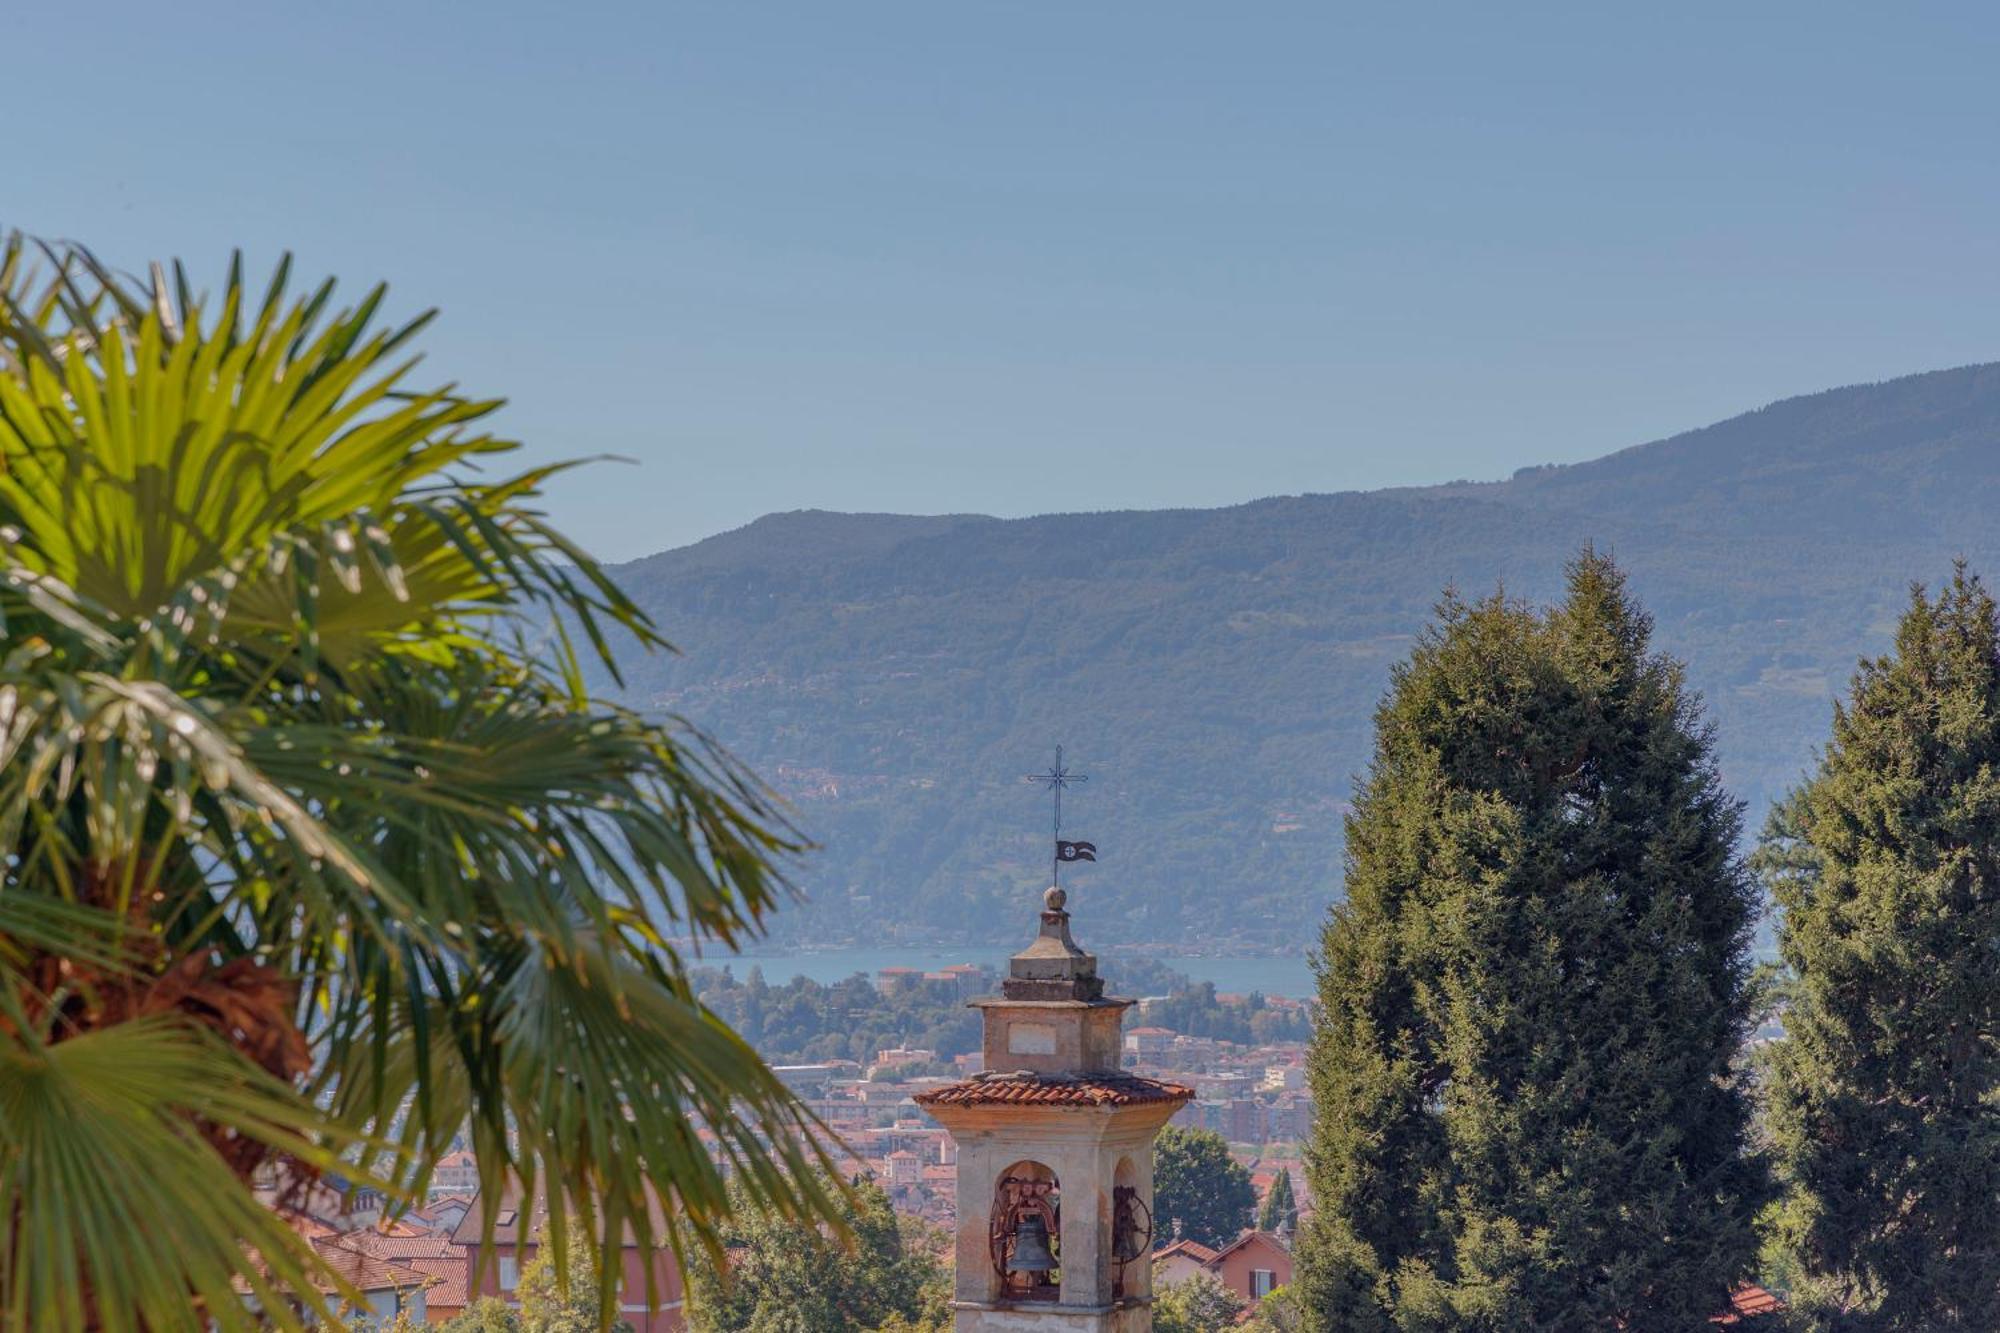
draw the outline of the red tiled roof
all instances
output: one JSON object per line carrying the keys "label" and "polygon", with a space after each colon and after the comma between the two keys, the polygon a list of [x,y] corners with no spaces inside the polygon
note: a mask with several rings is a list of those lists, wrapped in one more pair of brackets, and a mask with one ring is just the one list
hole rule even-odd
{"label": "red tiled roof", "polygon": [[1252,1228],[1243,1230],[1234,1240],[1215,1252],[1218,1261],[1240,1248],[1256,1243],[1264,1243],[1286,1253],[1290,1252],[1289,1247],[1273,1233]]}
{"label": "red tiled roof", "polygon": [[373,1231],[347,1233],[339,1238],[339,1243],[372,1256],[401,1262],[413,1259],[438,1259],[465,1255],[466,1247],[445,1236],[434,1234],[389,1234]]}
{"label": "red tiled roof", "polygon": [[1711,1318],[1711,1323],[1726,1325],[1738,1324],[1749,1318],[1782,1312],[1786,1308],[1783,1302],[1773,1294],[1757,1286],[1746,1284],[1731,1293],[1729,1311]]}
{"label": "red tiled roof", "polygon": [[1175,1241],[1158,1251],[1154,1256],[1155,1262],[1177,1255],[1182,1255],[1205,1267],[1213,1263],[1218,1257],[1218,1251],[1193,1240],[1183,1239]]}
{"label": "red tiled roof", "polygon": [[470,1255],[468,1247],[442,1235],[394,1235],[369,1231],[349,1234],[341,1239],[345,1245],[377,1259],[386,1260],[424,1275],[430,1280],[427,1296],[428,1305],[456,1310],[464,1308],[469,1300]]}
{"label": "red tiled roof", "polygon": [[913,1099],[921,1106],[944,1106],[1009,1104],[1090,1108],[1191,1101],[1194,1091],[1181,1085],[1123,1074],[1072,1077],[1021,1072],[1005,1074],[990,1073],[915,1094]]}
{"label": "red tiled roof", "polygon": [[343,1243],[345,1237],[318,1242],[315,1246],[325,1266],[362,1292],[421,1289],[429,1283],[429,1276],[410,1267],[368,1254],[359,1249]]}

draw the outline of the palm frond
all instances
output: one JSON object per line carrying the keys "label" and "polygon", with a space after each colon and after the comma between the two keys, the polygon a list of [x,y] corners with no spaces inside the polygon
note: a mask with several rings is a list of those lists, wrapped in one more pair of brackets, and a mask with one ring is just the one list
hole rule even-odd
{"label": "palm frond", "polygon": [[[487,429],[497,402],[419,383],[411,343],[430,315],[381,326],[382,288],[342,308],[330,283],[292,297],[289,259],[255,292],[236,261],[216,298],[199,295],[178,264],[129,279],[80,249],[0,238],[0,1066],[0,1330],[238,1327],[252,1304],[311,1308],[329,1282],[313,1254],[251,1196],[245,1164],[284,1160],[414,1188],[466,1127],[480,1150],[488,1228],[509,1190],[555,1191],[599,1242],[714,1248],[734,1175],[762,1205],[802,1224],[839,1223],[826,1191],[823,1130],[742,1042],[692,997],[682,941],[749,939],[789,892],[782,867],[803,845],[763,786],[696,730],[591,701],[571,635],[616,674],[613,642],[641,652],[667,649],[649,619],[536,507],[551,467],[490,479],[478,469],[516,448]],[[113,1272],[114,1243],[135,1259]]]}
{"label": "palm frond", "polygon": [[265,1327],[258,1309],[279,1329],[304,1328],[301,1310],[327,1313],[326,1291],[350,1295],[327,1275],[298,1233],[251,1195],[195,1127],[198,1122],[270,1143],[302,1162],[335,1167],[320,1113],[293,1092],[265,1079],[213,1039],[166,1019],[139,1020],[53,1043],[19,1032],[0,1036],[0,1216],[13,1219],[0,1236],[0,1306],[9,1327],[40,1330],[95,1328],[107,1333],[196,1333]]}

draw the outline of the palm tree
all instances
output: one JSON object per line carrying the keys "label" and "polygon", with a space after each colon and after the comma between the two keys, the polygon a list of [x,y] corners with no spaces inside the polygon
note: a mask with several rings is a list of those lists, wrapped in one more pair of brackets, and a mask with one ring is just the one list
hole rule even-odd
{"label": "palm tree", "polygon": [[733,1172],[765,1207],[805,1224],[831,1216],[818,1123],[690,990],[688,941],[740,942],[786,894],[779,867],[798,844],[758,783],[694,731],[591,700],[583,663],[666,648],[645,616],[534,508],[548,469],[494,474],[514,446],[481,427],[499,403],[411,385],[410,343],[429,318],[378,328],[382,289],[339,309],[331,282],[294,297],[284,262],[260,297],[235,263],[217,300],[198,298],[178,265],[139,281],[109,271],[83,249],[0,238],[0,1062],[0,1330],[150,1332],[302,1325],[327,1275],[252,1183],[333,1174],[410,1196],[457,1134],[471,1134],[489,1228],[505,1192],[562,1197],[599,1243],[713,1247]]}

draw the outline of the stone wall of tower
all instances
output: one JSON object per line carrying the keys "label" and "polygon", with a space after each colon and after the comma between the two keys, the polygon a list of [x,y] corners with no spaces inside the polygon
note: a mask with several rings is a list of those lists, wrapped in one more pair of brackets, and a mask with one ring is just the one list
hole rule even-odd
{"label": "stone wall of tower", "polygon": [[1122,1064],[1122,1019],[1130,1001],[1107,999],[1092,1001],[1013,1001],[1002,998],[973,1001],[982,1012],[984,1028],[983,1053],[984,1068],[995,1071],[1020,1070],[1052,1074],[1116,1074]]}

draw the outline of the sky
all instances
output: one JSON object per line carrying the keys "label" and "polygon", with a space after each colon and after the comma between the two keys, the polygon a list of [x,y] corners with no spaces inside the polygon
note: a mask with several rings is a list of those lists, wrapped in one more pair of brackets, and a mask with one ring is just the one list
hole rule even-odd
{"label": "sky", "polygon": [[2000,357],[2000,7],[1818,4],[1343,6],[1328,3],[661,3],[101,3],[16,7],[6,20],[7,145],[0,164],[0,225],[83,242],[121,266],[174,255],[218,281],[235,246],[255,270],[292,250],[300,273],[391,283],[395,310],[440,307],[423,373],[510,401],[498,423],[537,460],[612,455],[553,486],[550,512],[600,557],[630,559],[792,508],[995,514],[1229,504],[1266,495],[1503,477],[1520,466],[1587,459],[1802,392]]}

